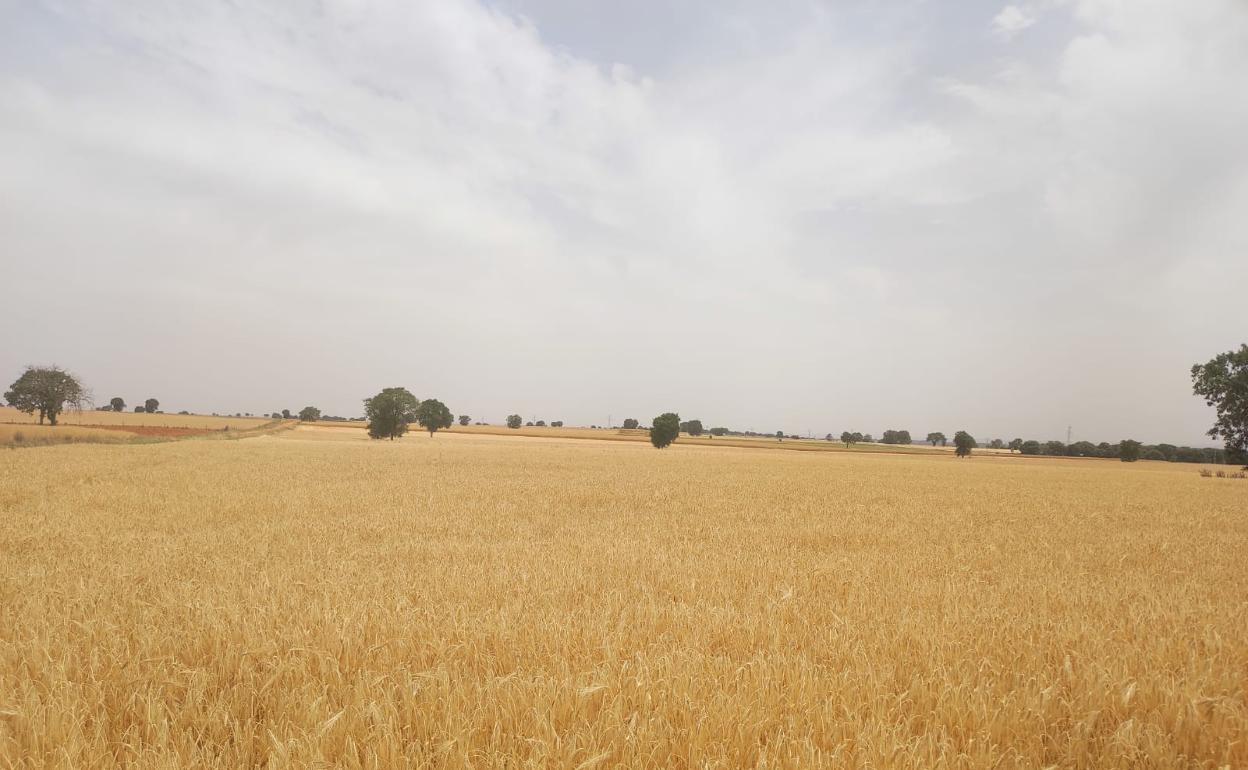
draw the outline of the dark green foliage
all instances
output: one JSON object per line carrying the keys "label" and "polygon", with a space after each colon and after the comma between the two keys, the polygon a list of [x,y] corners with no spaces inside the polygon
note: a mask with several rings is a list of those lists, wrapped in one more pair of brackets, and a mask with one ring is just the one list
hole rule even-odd
{"label": "dark green foliage", "polygon": [[1020,438],[1015,438],[1009,442],[1008,447],[1011,452],[1021,451],[1024,441]]}
{"label": "dark green foliage", "polygon": [[1034,440],[1029,440],[1024,442],[1020,446],[1020,453],[1024,455],[1038,455],[1041,453],[1042,447],[1038,441]]}
{"label": "dark green foliage", "polygon": [[1098,448],[1090,442],[1086,441],[1080,441],[1070,444],[1066,449],[1066,455],[1076,457],[1096,457],[1100,455]]}
{"label": "dark green foliage", "polygon": [[1137,440],[1125,439],[1119,444],[1119,457],[1124,462],[1134,462],[1140,459],[1142,446]]}
{"label": "dark green foliage", "polygon": [[298,416],[301,421],[311,422],[319,420],[321,416],[321,410],[312,406],[306,406],[300,411]]}
{"label": "dark green foliage", "polygon": [[1216,418],[1214,425],[1208,432],[1209,437],[1224,439],[1227,455],[1235,458],[1235,462],[1248,462],[1248,375],[1248,343],[1235,350],[1218,355],[1205,364],[1193,366],[1191,372],[1194,393],[1204,398],[1208,405],[1216,408]]}
{"label": "dark green foliage", "polygon": [[705,431],[702,423],[699,419],[694,419],[680,424],[680,430],[692,436],[700,436]]}
{"label": "dark green foliage", "polygon": [[5,400],[13,407],[28,414],[38,413],[40,425],[46,419],[55,427],[60,414],[67,406],[79,410],[90,400],[90,395],[75,376],[55,366],[44,368],[30,366],[25,371],[4,395]]}
{"label": "dark green foliage", "polygon": [[[893,445],[908,445],[912,443],[912,439],[910,433],[906,430],[890,430],[885,430],[881,439],[881,443]],[[929,434],[927,441],[931,441],[932,434]]]}
{"label": "dark green foliage", "polygon": [[1066,456],[1066,448],[1064,443],[1060,441],[1054,440],[1046,442],[1043,447],[1043,454],[1050,456]]}
{"label": "dark green foliage", "polygon": [[517,414],[512,414],[507,417],[506,420],[507,427],[513,429],[517,429],[521,427],[523,421],[521,416]]}
{"label": "dark green foliage", "polygon": [[639,428],[639,421],[634,418],[626,418],[623,422],[622,428],[624,429],[630,430]]}
{"label": "dark green foliage", "polygon": [[458,421],[461,426],[468,426],[471,421],[471,417],[467,415],[461,415],[458,417]]}
{"label": "dark green foliage", "polygon": [[[365,416],[368,421],[368,434],[373,439],[392,439],[403,436],[408,429],[408,424],[416,420],[416,410],[420,403],[409,391],[401,387],[392,387],[384,389],[375,396],[364,400]],[[289,410],[283,410],[283,416],[289,418]]]}
{"label": "dark green foliage", "polygon": [[156,413],[159,408],[159,401],[154,398],[149,398],[145,400],[144,411],[147,413]]}
{"label": "dark green foliage", "polygon": [[427,399],[419,403],[415,413],[416,420],[432,437],[437,430],[451,427],[454,421],[453,414],[445,404],[436,399]]}
{"label": "dark green foliage", "polygon": [[955,452],[958,458],[969,456],[973,450],[977,445],[975,440],[971,435],[964,431],[957,431],[954,438],[954,443],[956,448]]}
{"label": "dark green foliage", "polygon": [[941,432],[932,432],[927,434],[926,441],[934,447],[938,442],[942,446],[947,446],[947,437]]}
{"label": "dark green foliage", "polygon": [[115,412],[123,412],[126,406],[125,401],[119,397],[113,397],[110,401],[109,408]]}
{"label": "dark green foliage", "polygon": [[653,446],[660,449],[665,448],[671,444],[678,438],[680,430],[680,415],[668,412],[654,418],[650,432],[650,439]]}

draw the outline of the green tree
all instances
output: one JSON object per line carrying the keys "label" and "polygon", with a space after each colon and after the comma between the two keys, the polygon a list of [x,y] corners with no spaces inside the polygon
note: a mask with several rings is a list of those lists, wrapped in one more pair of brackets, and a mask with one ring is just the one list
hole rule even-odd
{"label": "green tree", "polygon": [[1058,440],[1053,440],[1045,443],[1043,449],[1043,454],[1050,456],[1065,456],[1067,453],[1065,444]]}
{"label": "green tree", "polygon": [[680,430],[680,420],[678,414],[669,412],[654,418],[650,432],[650,439],[653,446],[660,449],[665,448],[671,444],[678,438]]}
{"label": "green tree", "polygon": [[1000,449],[1005,447],[1004,441],[998,438],[990,440],[989,447],[993,449]]}
{"label": "green tree", "polygon": [[1021,451],[1024,441],[1020,438],[1015,438],[1009,442],[1008,447],[1011,452],[1017,452]]}
{"label": "green tree", "polygon": [[[414,422],[416,418],[416,411],[420,404],[419,400],[403,387],[391,387],[384,389],[376,395],[364,400],[365,416],[368,421],[368,435],[374,439],[394,439],[407,433],[409,423]],[[289,410],[283,410],[283,415],[288,418]]]}
{"label": "green tree", "polygon": [[126,406],[124,399],[117,397],[113,397],[110,401],[110,409],[115,412],[122,412],[125,410]]}
{"label": "green tree", "polygon": [[283,419],[291,419],[292,415],[289,409],[282,409],[281,415]]}
{"label": "green tree", "polygon": [[427,399],[420,402],[415,412],[416,420],[432,437],[437,430],[451,427],[454,421],[453,414],[445,404],[436,399]]}
{"label": "green tree", "polygon": [[471,421],[471,417],[467,415],[459,415],[458,421],[461,426],[468,426]]}
{"label": "green tree", "polygon": [[1020,445],[1020,453],[1024,455],[1039,455],[1043,449],[1039,441],[1033,440],[1027,440]]}
{"label": "green tree", "polygon": [[854,442],[854,434],[848,431],[844,431],[840,436],[841,443],[844,443],[847,448]]}
{"label": "green tree", "polygon": [[511,429],[519,429],[521,426],[523,421],[521,416],[517,414],[512,414],[507,417],[506,420],[507,427]]}
{"label": "green tree", "polygon": [[639,421],[634,418],[626,418],[623,422],[623,429],[630,430],[639,429]]}
{"label": "green tree", "polygon": [[703,434],[704,430],[702,422],[698,419],[694,419],[681,423],[681,431],[687,433],[691,436],[699,436]]}
{"label": "green tree", "polygon": [[1122,462],[1134,462],[1140,459],[1142,447],[1141,443],[1137,441],[1129,439],[1121,440],[1119,447],[1119,456]]}
{"label": "green tree", "polygon": [[299,421],[312,422],[319,420],[321,416],[321,410],[312,406],[306,406],[298,413]]}
{"label": "green tree", "polygon": [[144,407],[144,411],[149,414],[157,412],[159,408],[159,401],[154,398],[149,398],[145,400]]}
{"label": "green tree", "polygon": [[55,366],[44,368],[29,366],[4,395],[5,400],[13,407],[28,414],[38,413],[40,425],[46,419],[55,427],[59,416],[67,406],[79,410],[90,400],[90,394],[75,376]]}
{"label": "green tree", "polygon": [[725,427],[714,427],[708,432],[713,436],[724,436],[728,434],[730,430]]}
{"label": "green tree", "polygon": [[977,444],[975,440],[971,435],[964,431],[957,431],[954,436],[955,452],[958,458],[969,456]]}
{"label": "green tree", "polygon": [[1067,454],[1071,456],[1086,457],[1095,457],[1100,454],[1097,446],[1087,441],[1079,441],[1071,444],[1067,447]]}
{"label": "green tree", "polygon": [[926,436],[926,441],[934,447],[938,442],[942,446],[947,445],[947,437],[941,432],[931,432]]}
{"label": "green tree", "polygon": [[1224,440],[1227,455],[1248,464],[1248,344],[1244,344],[1236,351],[1229,351],[1215,357],[1206,363],[1193,366],[1191,372],[1194,393],[1202,398],[1217,411],[1214,426],[1207,432],[1210,437]]}

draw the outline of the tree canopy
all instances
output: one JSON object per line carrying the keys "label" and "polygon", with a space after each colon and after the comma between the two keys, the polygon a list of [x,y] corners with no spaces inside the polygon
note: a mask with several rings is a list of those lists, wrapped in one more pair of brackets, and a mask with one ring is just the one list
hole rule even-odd
{"label": "tree canopy", "polygon": [[1227,454],[1237,457],[1248,463],[1248,343],[1237,349],[1216,356],[1207,363],[1194,365],[1191,371],[1194,393],[1204,398],[1207,405],[1215,407],[1217,419],[1207,435],[1225,442]]}
{"label": "tree canopy", "polygon": [[4,395],[5,400],[13,407],[28,414],[38,413],[40,425],[46,419],[55,427],[61,412],[67,407],[81,409],[90,399],[89,393],[75,376],[56,366],[44,368],[29,366]]}
{"label": "tree canopy", "polygon": [[660,449],[667,447],[677,439],[680,431],[680,419],[678,414],[669,412],[654,418],[650,432],[650,439],[653,446]]}
{"label": "tree canopy", "polygon": [[471,421],[471,417],[468,415],[458,415],[458,421],[461,426],[468,426]]}
{"label": "tree canopy", "polygon": [[117,397],[113,397],[109,403],[109,408],[115,412],[122,412],[125,410],[126,406],[124,399]]}
{"label": "tree canopy", "polygon": [[507,428],[516,429],[521,427],[523,420],[521,416],[517,414],[511,414],[506,419]]}
{"label": "tree canopy", "polygon": [[145,400],[144,407],[144,411],[147,413],[156,413],[159,408],[159,401],[154,398],[149,398]]}
{"label": "tree canopy", "polygon": [[421,402],[415,411],[416,420],[432,437],[437,430],[451,427],[454,421],[453,414],[444,403],[436,399],[427,399]]}
{"label": "tree canopy", "polygon": [[623,429],[639,429],[639,421],[634,418],[626,418],[622,425]]}
{"label": "tree canopy", "polygon": [[312,422],[319,420],[321,416],[321,410],[313,406],[306,406],[299,412],[298,416],[301,421]]}
{"label": "tree canopy", "polygon": [[[390,387],[384,389],[376,395],[364,400],[365,414],[368,424],[368,433],[371,438],[392,440],[405,434],[409,424],[415,420],[416,410],[420,403],[409,391],[401,387]],[[288,410],[283,410],[284,417],[289,414]]]}
{"label": "tree canopy", "polygon": [[704,431],[703,423],[698,419],[693,419],[680,424],[680,430],[692,436],[700,436]]}
{"label": "tree canopy", "polygon": [[938,442],[941,446],[947,445],[947,437],[941,432],[932,432],[927,434],[926,441],[933,446],[937,446]]}
{"label": "tree canopy", "polygon": [[959,458],[969,456],[977,444],[974,438],[968,433],[964,431],[957,431],[954,436],[955,452]]}
{"label": "tree canopy", "polygon": [[1129,439],[1125,439],[1120,443],[1119,454],[1121,461],[1126,462],[1134,462],[1140,459],[1142,452],[1142,446],[1140,442]]}

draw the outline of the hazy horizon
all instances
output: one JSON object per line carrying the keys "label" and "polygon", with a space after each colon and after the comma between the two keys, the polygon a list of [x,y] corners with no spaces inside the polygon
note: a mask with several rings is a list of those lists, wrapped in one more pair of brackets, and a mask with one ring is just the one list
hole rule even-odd
{"label": "hazy horizon", "polygon": [[1190,367],[1247,341],[1248,212],[1248,5],[1231,0],[1186,3],[1059,0],[1013,3],[616,3],[551,0],[289,3],[273,8],[140,1],[118,5],[55,1],[0,4],[0,269],[7,291],[0,306],[0,385],[7,387],[28,364],[58,364],[80,375],[100,402],[157,397],[165,411],[265,413],[314,405],[328,414],[359,416],[362,399],[392,384],[494,424],[510,413],[586,426],[671,411],[730,429],[811,433],[968,430],[979,439],[1116,440],[1208,446],[1214,411],[1191,393]]}

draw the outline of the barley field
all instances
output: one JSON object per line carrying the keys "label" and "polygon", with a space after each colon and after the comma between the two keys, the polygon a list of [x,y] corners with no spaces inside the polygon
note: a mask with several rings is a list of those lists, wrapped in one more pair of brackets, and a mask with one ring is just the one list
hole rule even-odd
{"label": "barley field", "polygon": [[1248,482],[1200,477],[1193,466],[1101,461],[774,451],[678,445],[661,453],[639,443],[452,434],[370,443],[359,430],[303,427],[283,434],[242,440],[60,446],[0,452],[0,767],[9,768],[1225,768],[1248,767]]}
{"label": "barley field", "polygon": [[[163,413],[137,413],[130,411],[119,412],[85,409],[80,411],[70,410],[64,412],[57,418],[61,426],[106,426],[148,428],[159,427],[188,428],[210,430],[220,430],[227,427],[232,430],[244,430],[258,427],[270,422],[270,417],[243,417]],[[22,412],[12,407],[0,406],[0,423],[25,424],[38,424],[38,416]]]}

